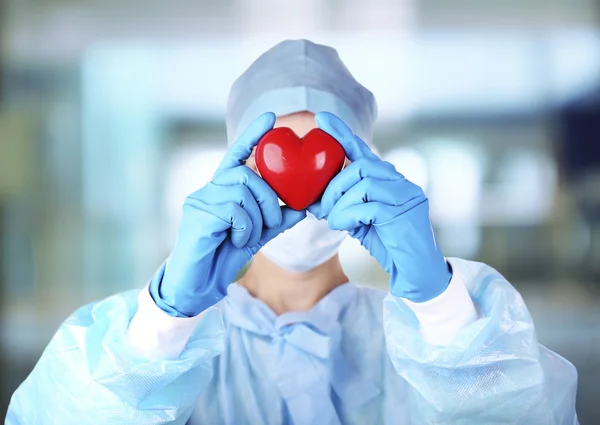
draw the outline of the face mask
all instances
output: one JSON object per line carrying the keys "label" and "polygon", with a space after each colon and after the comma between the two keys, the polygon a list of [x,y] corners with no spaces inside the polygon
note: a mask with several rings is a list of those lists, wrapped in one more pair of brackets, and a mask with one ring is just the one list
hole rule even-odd
{"label": "face mask", "polygon": [[320,220],[307,211],[307,217],[290,229],[277,236],[262,247],[260,252],[279,267],[291,273],[299,273],[311,270],[331,259],[337,253],[342,242],[347,237],[347,232],[330,229],[326,220]]}

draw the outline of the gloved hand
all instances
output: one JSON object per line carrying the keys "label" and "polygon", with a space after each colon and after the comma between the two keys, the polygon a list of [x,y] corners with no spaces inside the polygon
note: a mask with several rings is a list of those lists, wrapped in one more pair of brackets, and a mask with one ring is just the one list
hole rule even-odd
{"label": "gloved hand", "polygon": [[323,195],[321,201],[309,206],[308,210],[318,218],[326,218],[331,229],[345,230],[362,244],[390,275],[390,290],[393,295],[417,302],[423,302],[434,298],[446,290],[452,274],[439,248],[430,222],[428,201],[422,189],[409,181],[389,163],[382,160],[338,118],[330,113],[323,112],[316,115],[316,121],[319,127],[333,137],[342,145],[351,164],[344,169],[330,182]]}
{"label": "gloved hand", "polygon": [[183,205],[183,214],[175,247],[167,263],[163,276],[160,271],[150,284],[150,293],[157,305],[168,314],[174,316],[193,317],[213,305],[225,296],[227,287],[241,269],[263,245],[280,233],[292,227],[306,216],[306,211],[298,212],[279,205],[277,195],[260,177],[244,164],[261,137],[275,125],[275,114],[267,113],[256,119],[237,141],[232,145],[219,166],[211,182],[188,197]]}

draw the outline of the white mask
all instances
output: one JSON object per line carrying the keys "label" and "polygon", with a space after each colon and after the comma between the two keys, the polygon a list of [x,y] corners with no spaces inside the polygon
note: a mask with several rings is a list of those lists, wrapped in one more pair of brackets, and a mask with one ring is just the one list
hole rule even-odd
{"label": "white mask", "polygon": [[288,230],[277,236],[262,247],[260,252],[279,267],[291,273],[302,273],[313,269],[324,263],[336,255],[342,242],[348,236],[346,231],[330,230],[326,220],[320,220],[307,211],[307,217]]}

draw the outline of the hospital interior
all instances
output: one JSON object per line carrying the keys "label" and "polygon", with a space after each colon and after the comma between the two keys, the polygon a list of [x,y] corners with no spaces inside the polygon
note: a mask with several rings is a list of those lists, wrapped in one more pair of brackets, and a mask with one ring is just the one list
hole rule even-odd
{"label": "hospital interior", "polygon": [[[224,119],[228,90],[235,79],[263,52],[282,40],[304,38],[335,47],[355,78],[374,93],[379,106],[373,142],[376,153],[425,190],[431,204],[431,219],[444,255],[484,262],[494,267],[519,290],[535,322],[539,342],[572,362],[578,370],[577,412],[581,424],[600,424],[600,57],[600,1],[592,0],[435,1],[431,0],[261,0],[95,1],[87,0],[0,0],[0,418],[4,418],[12,393],[28,375],[59,325],[78,307],[121,291],[144,287],[174,246],[184,197],[208,182],[227,149]],[[357,241],[347,238],[340,251],[343,267],[353,283],[387,289],[389,277]]]}

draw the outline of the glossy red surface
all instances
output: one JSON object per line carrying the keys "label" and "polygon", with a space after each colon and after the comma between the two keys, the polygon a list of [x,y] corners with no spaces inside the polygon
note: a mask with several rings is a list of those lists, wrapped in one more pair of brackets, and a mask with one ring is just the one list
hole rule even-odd
{"label": "glossy red surface", "polygon": [[332,136],[317,128],[312,130],[300,139],[290,128],[281,127],[267,132],[258,143],[255,154],[256,165],[261,176],[273,189],[284,203],[295,210],[302,210],[319,199],[322,195],[331,179],[344,167],[345,153],[342,147]]}

